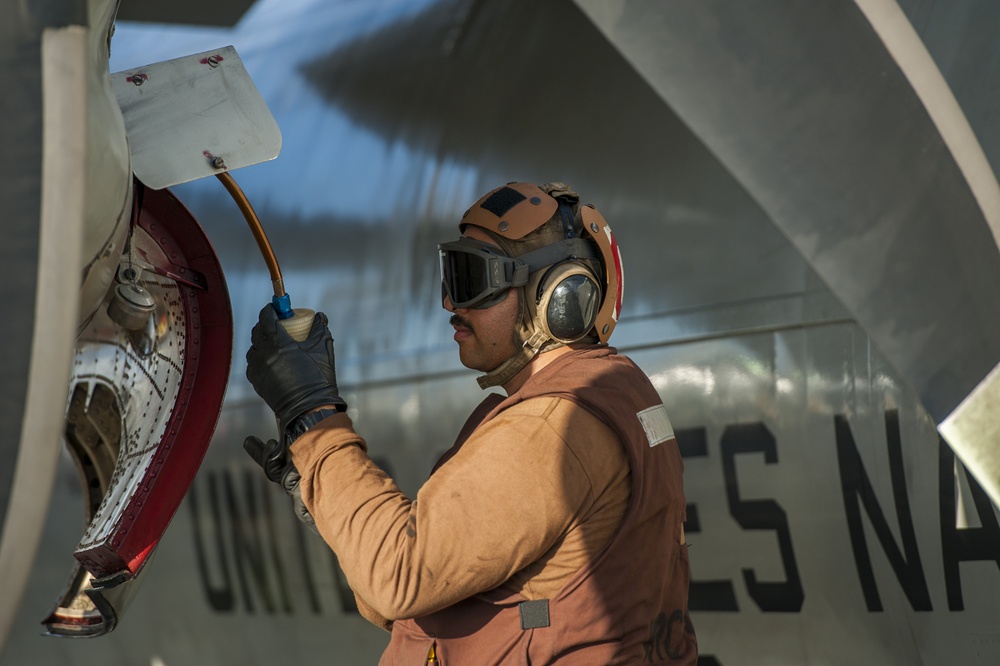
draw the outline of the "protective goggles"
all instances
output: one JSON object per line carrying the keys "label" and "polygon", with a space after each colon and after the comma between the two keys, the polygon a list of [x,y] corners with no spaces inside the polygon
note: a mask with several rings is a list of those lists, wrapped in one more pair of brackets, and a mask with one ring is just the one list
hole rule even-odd
{"label": "protective goggles", "polygon": [[462,238],[455,241],[443,243],[438,245],[442,283],[442,301],[446,295],[454,308],[486,309],[502,301],[508,289],[526,284],[530,268],[526,262],[507,256],[496,246],[469,238]]}

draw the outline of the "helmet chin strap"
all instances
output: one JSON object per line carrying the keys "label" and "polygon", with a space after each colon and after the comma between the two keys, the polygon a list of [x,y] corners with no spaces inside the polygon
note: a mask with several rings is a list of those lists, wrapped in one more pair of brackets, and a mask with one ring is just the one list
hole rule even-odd
{"label": "helmet chin strap", "polygon": [[501,386],[514,377],[533,360],[542,349],[546,347],[546,342],[552,342],[542,331],[535,331],[523,344],[520,351],[502,363],[496,368],[476,379],[482,390],[495,386]]}

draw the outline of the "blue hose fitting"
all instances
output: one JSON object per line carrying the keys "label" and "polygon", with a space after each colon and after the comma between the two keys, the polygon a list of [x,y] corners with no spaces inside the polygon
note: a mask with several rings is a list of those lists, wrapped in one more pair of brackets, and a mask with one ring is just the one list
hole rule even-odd
{"label": "blue hose fitting", "polygon": [[276,313],[279,320],[287,319],[293,316],[293,311],[291,307],[289,294],[285,293],[283,296],[272,296],[272,306]]}

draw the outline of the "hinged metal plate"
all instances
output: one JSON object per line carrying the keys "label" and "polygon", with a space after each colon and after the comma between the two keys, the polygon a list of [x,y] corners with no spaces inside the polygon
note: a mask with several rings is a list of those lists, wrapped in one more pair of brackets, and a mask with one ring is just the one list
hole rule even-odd
{"label": "hinged metal plate", "polygon": [[273,159],[280,153],[281,135],[277,124],[233,47],[226,47],[119,72],[111,75],[112,85],[125,120],[134,174],[149,188],[160,189],[215,174],[224,169],[230,170]]}

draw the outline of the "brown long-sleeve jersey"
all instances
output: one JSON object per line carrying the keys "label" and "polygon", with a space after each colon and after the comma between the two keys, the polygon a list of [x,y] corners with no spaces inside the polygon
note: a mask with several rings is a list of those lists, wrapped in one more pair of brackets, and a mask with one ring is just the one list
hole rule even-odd
{"label": "brown long-sleeve jersey", "polygon": [[336,553],[365,617],[386,629],[394,619],[418,617],[501,585],[530,599],[550,597],[612,538],[628,506],[630,493],[629,467],[625,451],[611,430],[594,415],[568,400],[541,396],[516,405],[479,427],[454,456],[435,471],[411,501],[367,455],[367,445],[344,413],[329,417],[300,437],[291,448],[293,461],[301,474],[301,495],[324,539]]}

